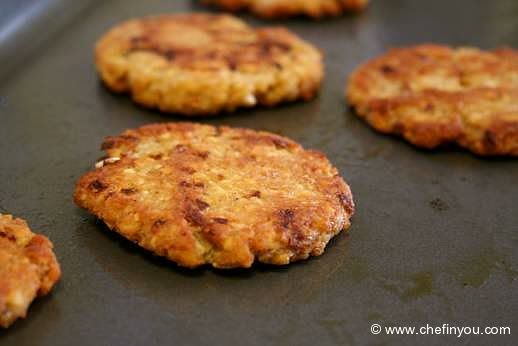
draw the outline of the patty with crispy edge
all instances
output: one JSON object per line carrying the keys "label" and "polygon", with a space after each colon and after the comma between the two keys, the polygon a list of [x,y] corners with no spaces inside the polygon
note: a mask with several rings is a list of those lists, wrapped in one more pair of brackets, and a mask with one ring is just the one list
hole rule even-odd
{"label": "patty with crispy edge", "polygon": [[256,105],[271,106],[284,102],[312,99],[317,93],[323,77],[322,54],[314,47],[283,28],[252,28],[239,19],[226,15],[191,14],[187,15],[163,15],[127,21],[114,27],[97,42],[95,50],[95,61],[102,80],[113,91],[131,94],[134,101],[144,106],[190,116],[210,115]]}
{"label": "patty with crispy edge", "polygon": [[341,230],[349,227],[354,205],[349,187],[322,153],[304,149],[292,140],[269,133],[237,128],[217,127],[188,123],[169,123],[148,125],[105,140],[102,146],[108,157],[99,163],[96,168],[79,179],[75,192],[75,202],[101,219],[112,229],[134,242],[160,256],[164,256],[182,266],[195,267],[208,263],[217,268],[250,267],[256,258],[261,262],[280,265],[322,254],[328,241]]}
{"label": "patty with crispy edge", "polygon": [[346,12],[356,11],[357,12],[362,10],[368,5],[368,0],[201,0],[207,4],[216,5],[228,11],[238,11],[245,10],[253,13],[258,16],[266,18],[282,18],[303,15],[318,19],[323,17],[340,15]]}
{"label": "patty with crispy edge", "polygon": [[60,268],[52,249],[52,243],[44,236],[32,233],[25,221],[15,218],[10,215],[0,215],[0,326],[6,328],[12,324],[16,319],[25,317],[29,306],[36,296],[40,296],[48,294],[61,275]]}
{"label": "patty with crispy edge", "polygon": [[456,144],[480,155],[499,155],[518,156],[518,51],[508,48],[504,48],[491,51],[484,51],[474,48],[459,48],[455,49],[445,46],[428,44],[405,48],[393,49],[384,55],[370,61],[356,69],[349,80],[346,93],[347,98],[359,116],[380,132],[400,135],[413,144],[425,148],[432,148],[451,143]]}

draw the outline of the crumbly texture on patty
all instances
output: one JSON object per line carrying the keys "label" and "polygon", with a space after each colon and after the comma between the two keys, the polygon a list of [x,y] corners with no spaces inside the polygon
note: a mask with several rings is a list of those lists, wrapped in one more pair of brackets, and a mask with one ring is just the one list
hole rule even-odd
{"label": "crumbly texture on patty", "polygon": [[261,262],[280,265],[322,254],[328,241],[341,230],[349,227],[354,205],[349,187],[322,153],[304,149],[292,140],[269,133],[237,128],[217,127],[188,123],[151,124],[135,130],[128,130],[116,137],[108,137],[102,146],[109,156],[92,171],[81,177],[76,186],[75,201],[105,222],[109,228],[158,255],[166,257],[182,266],[195,267],[206,264],[219,268],[250,267],[256,258]]}
{"label": "crumbly texture on patty", "polygon": [[25,317],[29,306],[35,297],[47,294],[59,279],[61,274],[59,265],[53,252],[52,243],[44,236],[32,233],[25,221],[15,218],[10,215],[0,215],[0,326],[6,328],[12,324],[16,319]]}
{"label": "crumbly texture on patty", "polygon": [[226,15],[188,14],[182,15],[163,15],[127,21],[114,27],[97,42],[95,50],[95,61],[102,80],[113,91],[131,94],[134,101],[144,106],[189,116],[213,115],[221,112],[259,105],[273,106],[283,102],[312,99],[317,93],[323,77],[323,65],[320,51],[284,28],[276,27],[254,29],[239,19]]}
{"label": "crumbly texture on patty", "polygon": [[491,51],[484,51],[474,48],[451,48],[446,46],[429,44],[405,48],[393,49],[384,55],[368,62],[356,70],[349,79],[346,94],[348,101],[355,109],[358,115],[366,120],[372,127],[381,132],[400,135],[413,144],[425,148],[433,148],[451,143],[456,144],[480,155],[497,155],[518,156],[518,50],[504,48]]}
{"label": "crumbly texture on patty", "polygon": [[235,12],[245,10],[253,13],[258,16],[265,18],[283,18],[303,15],[318,19],[324,17],[341,15],[345,12],[357,12],[362,10],[368,5],[368,0],[202,0],[205,4],[216,5],[226,10]]}

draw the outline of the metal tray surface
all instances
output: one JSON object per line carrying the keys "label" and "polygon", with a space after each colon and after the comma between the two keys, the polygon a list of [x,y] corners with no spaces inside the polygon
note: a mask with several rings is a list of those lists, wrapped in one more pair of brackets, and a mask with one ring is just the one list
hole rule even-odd
{"label": "metal tray surface", "polygon": [[[211,269],[185,270],[152,255],[107,230],[103,224],[74,205],[72,195],[76,179],[90,168],[101,154],[99,147],[103,138],[146,123],[184,120],[177,117],[139,108],[126,97],[109,93],[99,81],[92,60],[93,43],[105,30],[121,20],[148,14],[207,10],[195,1],[121,1],[51,2],[53,14],[42,10],[47,18],[61,18],[58,24],[29,18],[20,37],[14,29],[0,56],[9,56],[11,64],[1,65],[0,96],[0,212],[24,217],[34,229],[51,237],[63,270],[62,279],[50,296],[35,300],[26,319],[0,333],[0,345],[231,345],[235,344],[258,345],[517,345],[518,323],[518,161],[510,159],[483,159],[466,152],[453,150],[433,152],[419,150],[398,139],[376,133],[354,115],[343,100],[344,80],[355,66],[393,46],[433,42],[489,48],[505,45],[518,47],[518,4],[517,0],[483,1],[458,0],[424,1],[408,0],[374,1],[366,13],[319,21],[301,18],[266,23],[245,14],[241,16],[255,25],[284,25],[320,47],[326,54],[326,79],[319,98],[311,102],[235,113],[199,121],[274,131],[326,153],[352,187],[358,209],[349,234],[341,234],[332,241],[322,257],[283,267],[257,265],[249,270],[220,271]],[[370,328],[374,322],[384,326],[511,326],[511,336],[399,335],[371,335]]]}

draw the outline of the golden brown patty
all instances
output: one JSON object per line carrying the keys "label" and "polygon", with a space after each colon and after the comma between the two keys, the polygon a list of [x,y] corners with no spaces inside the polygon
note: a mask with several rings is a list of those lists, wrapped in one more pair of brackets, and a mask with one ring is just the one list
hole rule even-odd
{"label": "golden brown patty", "polygon": [[33,234],[24,220],[14,218],[10,215],[0,215],[0,326],[6,328],[13,323],[16,319],[25,317],[29,306],[35,297],[47,294],[59,279],[61,274],[60,268],[52,249],[52,244],[45,236]]}
{"label": "golden brown patty", "polygon": [[204,3],[217,5],[222,8],[229,11],[234,11],[247,10],[261,17],[272,18],[286,17],[303,15],[315,18],[319,18],[327,16],[336,16],[348,11],[361,11],[367,6],[368,0],[202,0]]}
{"label": "golden brown patty", "polygon": [[318,50],[283,28],[265,28],[253,29],[239,19],[225,15],[192,14],[188,15],[165,15],[128,21],[114,27],[97,42],[95,55],[97,68],[105,84],[114,91],[130,93],[135,101],[144,106],[185,115],[208,115],[258,105],[272,106],[282,102],[311,99],[317,94],[323,75],[322,56]]}
{"label": "golden brown patty", "polygon": [[354,208],[350,189],[322,153],[306,150],[289,139],[265,132],[225,127],[217,127],[188,123],[151,124],[135,130],[128,130],[116,137],[108,137],[103,144],[108,156],[96,169],[81,177],[75,190],[75,202],[101,219],[112,229],[158,255],[166,257],[182,266],[195,267],[208,263],[219,268],[250,267],[256,258],[262,262],[280,265],[322,254],[327,243],[335,234],[349,227]]}
{"label": "golden brown patty", "polygon": [[487,52],[472,48],[463,48],[453,49],[446,46],[434,45],[422,45],[413,47],[390,50],[387,54],[370,61],[357,69],[350,78],[346,94],[351,105],[355,107],[357,114],[380,132],[400,135],[410,142],[420,147],[431,148],[450,143],[455,143],[479,155],[503,155],[518,156],[518,51],[509,48]]}

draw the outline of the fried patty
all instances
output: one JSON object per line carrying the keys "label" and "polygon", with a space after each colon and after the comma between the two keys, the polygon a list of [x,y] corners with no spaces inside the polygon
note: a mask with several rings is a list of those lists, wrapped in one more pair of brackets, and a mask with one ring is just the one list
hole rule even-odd
{"label": "fried patty", "polygon": [[127,21],[114,27],[98,41],[95,50],[95,61],[102,80],[113,91],[131,94],[134,101],[144,106],[189,116],[210,115],[256,105],[273,106],[283,102],[312,99],[317,93],[323,77],[322,55],[317,49],[283,28],[252,28],[239,19],[226,15],[188,14],[182,15],[163,15]]}
{"label": "fried patty", "polygon": [[368,4],[368,0],[201,0],[207,4],[216,5],[226,10],[234,12],[244,10],[251,12],[258,16],[265,18],[283,18],[303,15],[318,19],[319,18],[330,16],[337,16],[345,12],[360,11],[364,9]]}
{"label": "fried patty", "polygon": [[86,174],[78,181],[75,192],[75,202],[104,221],[108,227],[144,248],[186,267],[196,267],[207,263],[218,268],[250,267],[256,258],[261,262],[280,265],[322,254],[328,241],[341,230],[349,227],[354,205],[349,187],[322,153],[305,149],[291,140],[271,133],[228,127],[217,127],[188,123],[169,123],[148,125],[105,140],[102,146],[108,157],[99,163],[96,169]]}
{"label": "fried patty", "polygon": [[393,49],[384,55],[368,62],[357,69],[349,79],[346,94],[350,104],[354,107],[358,115],[367,121],[372,127],[381,132],[400,135],[413,144],[425,148],[434,148],[452,143],[460,146],[480,155],[499,155],[518,156],[518,50],[504,48],[491,51],[484,51],[474,48],[452,48],[440,45],[420,45],[412,47]]}
{"label": "fried patty", "polygon": [[12,324],[16,319],[25,317],[29,306],[36,296],[46,295],[60,278],[60,268],[52,249],[52,243],[44,236],[32,233],[25,221],[15,218],[10,215],[0,215],[0,326],[6,328]]}

